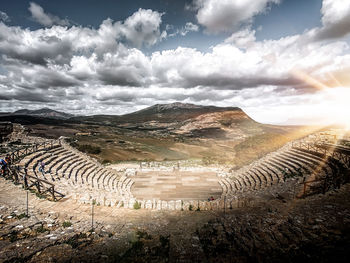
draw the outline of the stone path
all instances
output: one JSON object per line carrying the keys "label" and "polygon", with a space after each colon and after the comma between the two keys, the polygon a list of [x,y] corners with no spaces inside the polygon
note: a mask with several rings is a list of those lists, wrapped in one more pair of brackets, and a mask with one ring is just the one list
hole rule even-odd
{"label": "stone path", "polygon": [[150,200],[154,199],[167,201],[174,200],[206,200],[212,196],[216,199],[221,197],[222,189],[219,183],[219,179],[214,172],[203,172],[181,171],[168,172],[166,171],[153,171],[151,172],[138,172],[136,176],[131,179],[134,181],[131,191],[136,198],[140,200]]}

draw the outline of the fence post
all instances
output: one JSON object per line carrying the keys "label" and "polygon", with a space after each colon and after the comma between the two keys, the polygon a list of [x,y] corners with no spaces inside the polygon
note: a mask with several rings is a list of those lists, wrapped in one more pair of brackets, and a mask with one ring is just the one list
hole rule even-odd
{"label": "fence post", "polygon": [[52,186],[51,189],[52,192],[51,192],[53,200],[56,201],[55,195],[54,186]]}
{"label": "fence post", "polygon": [[29,194],[27,190],[26,193],[26,209],[27,217],[29,217],[29,205],[28,207],[29,199],[28,201],[29,197]]}
{"label": "fence post", "polygon": [[15,183],[17,184],[18,182],[18,177],[17,170],[18,172],[17,165],[14,169],[13,167],[13,170],[12,170]]}
{"label": "fence post", "polygon": [[36,181],[36,186],[39,193],[41,193],[40,188],[40,182],[38,181]]}
{"label": "fence post", "polygon": [[92,212],[91,216],[92,214],[91,221],[91,232],[94,232],[93,228],[93,224],[94,212],[94,199],[92,199],[92,209],[91,207],[92,211]]}
{"label": "fence post", "polygon": [[226,194],[224,197],[224,214],[226,214]]}
{"label": "fence post", "polygon": [[327,184],[328,179],[327,181],[328,177],[327,175],[326,178],[324,180],[323,190],[323,194],[327,193],[326,192]]}

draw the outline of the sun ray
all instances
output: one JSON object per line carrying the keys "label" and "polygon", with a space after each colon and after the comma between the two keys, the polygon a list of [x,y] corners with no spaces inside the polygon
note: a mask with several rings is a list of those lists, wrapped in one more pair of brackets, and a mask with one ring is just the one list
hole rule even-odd
{"label": "sun ray", "polygon": [[336,84],[336,86],[341,87],[344,85],[335,77],[333,73],[329,72],[327,74]]}
{"label": "sun ray", "polygon": [[291,71],[291,74],[302,81],[320,90],[324,90],[330,88],[324,84],[316,79],[305,73],[299,70],[295,69]]}

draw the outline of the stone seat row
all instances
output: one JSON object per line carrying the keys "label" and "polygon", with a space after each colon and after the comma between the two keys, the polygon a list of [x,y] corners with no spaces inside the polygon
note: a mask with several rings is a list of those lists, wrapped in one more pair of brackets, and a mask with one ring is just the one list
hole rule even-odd
{"label": "stone seat row", "polygon": [[[84,202],[94,199],[98,203],[111,205],[126,201],[133,196],[130,191],[133,181],[129,178],[95,163],[76,152],[73,152],[63,146],[55,147],[49,150],[40,150],[29,155],[20,161],[20,165],[24,167],[28,174],[48,181],[54,183],[57,190],[67,195],[71,196],[79,201]],[[45,173],[38,172],[38,168],[41,161],[45,163]]]}
{"label": "stone seat row", "polygon": [[223,189],[223,194],[221,195],[227,197],[236,195],[243,192],[248,191],[260,190],[272,185],[282,183],[289,177],[310,177],[308,176],[319,177],[330,176],[336,172],[338,168],[334,163],[334,161],[324,156],[320,156],[297,149],[288,149],[278,153],[271,154],[266,158],[264,158],[251,167],[238,174],[234,174],[229,177],[225,177],[220,180],[220,183]]}

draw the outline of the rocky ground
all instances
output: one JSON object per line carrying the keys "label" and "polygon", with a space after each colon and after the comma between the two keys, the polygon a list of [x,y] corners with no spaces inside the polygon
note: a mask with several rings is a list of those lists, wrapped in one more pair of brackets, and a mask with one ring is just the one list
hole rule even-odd
{"label": "rocky ground", "polygon": [[20,187],[0,177],[0,262],[215,262],[332,262],[345,262],[350,255],[350,184],[346,185],[325,195],[317,195],[302,199],[286,199],[279,196],[260,202],[258,206],[238,208],[226,211],[161,211],[116,209],[108,207],[95,207],[93,231],[91,224],[91,206],[73,203],[69,199],[56,202],[39,199],[33,194],[29,193],[29,217],[26,216],[26,192]]}

